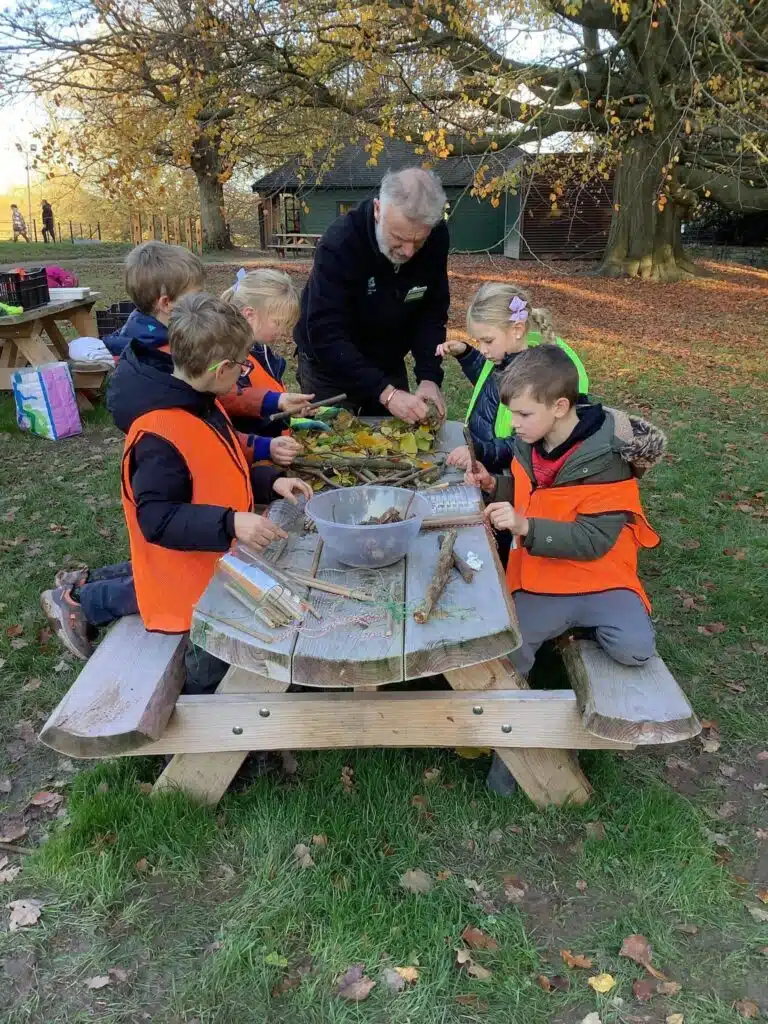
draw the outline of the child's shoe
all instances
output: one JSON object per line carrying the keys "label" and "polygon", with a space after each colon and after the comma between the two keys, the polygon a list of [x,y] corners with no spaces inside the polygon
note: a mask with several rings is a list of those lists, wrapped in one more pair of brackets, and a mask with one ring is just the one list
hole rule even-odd
{"label": "child's shoe", "polygon": [[88,637],[88,624],[81,606],[72,596],[70,587],[59,586],[55,589],[44,591],[40,597],[41,607],[64,647],[82,661],[87,661],[93,651],[93,646]]}

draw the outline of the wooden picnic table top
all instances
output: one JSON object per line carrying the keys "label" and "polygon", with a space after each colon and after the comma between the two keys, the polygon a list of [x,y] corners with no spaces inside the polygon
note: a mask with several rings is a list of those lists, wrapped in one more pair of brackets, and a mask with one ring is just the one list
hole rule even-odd
{"label": "wooden picnic table top", "polygon": [[291,232],[273,233],[273,238],[293,238],[316,239],[322,238],[322,234],[302,232]]}
{"label": "wooden picnic table top", "polygon": [[[199,602],[193,617],[192,636],[195,643],[228,663],[273,679],[307,686],[372,688],[463,668],[506,655],[520,646],[519,631],[496,550],[483,525],[460,528],[455,550],[465,558],[471,550],[483,562],[472,583],[466,584],[457,573],[449,581],[431,618],[423,625],[416,624],[412,612],[422,599],[431,580],[439,551],[438,531],[422,531],[406,558],[392,566],[374,570],[349,568],[335,560],[324,546],[316,578],[375,595],[376,603],[368,604],[312,590],[310,600],[322,617],[321,621],[309,616],[298,627],[272,631],[254,620],[253,615],[226,590],[224,581],[217,572]],[[304,531],[304,508],[281,500],[270,506],[270,514],[290,535],[275,563],[276,568],[309,573],[319,541],[318,534]],[[450,482],[448,489],[420,492],[429,500],[435,514],[476,512],[483,507],[480,490],[463,484],[461,474],[448,468],[442,479]],[[447,422],[439,432],[435,452],[447,453],[463,442],[461,423]],[[306,597],[308,592],[297,587],[295,592]],[[269,562],[271,553],[268,548],[264,557]]]}
{"label": "wooden picnic table top", "polygon": [[26,310],[21,314],[0,316],[0,327],[16,325],[50,317],[66,318],[66,314],[81,309],[90,309],[100,297],[100,292],[91,292],[89,296],[78,299],[70,299],[47,303],[34,309]]}

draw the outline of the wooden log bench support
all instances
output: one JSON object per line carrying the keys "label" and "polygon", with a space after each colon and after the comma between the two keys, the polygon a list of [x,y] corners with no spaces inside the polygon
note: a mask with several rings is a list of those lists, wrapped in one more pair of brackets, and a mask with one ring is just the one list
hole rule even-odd
{"label": "wooden log bench support", "polygon": [[593,640],[567,640],[560,646],[563,660],[581,709],[584,729],[593,736],[634,746],[674,743],[689,739],[699,734],[701,726],[687,698],[661,658],[656,656],[642,666],[632,667],[617,663]]}
{"label": "wooden log bench support", "polygon": [[67,693],[42,728],[40,738],[45,744],[70,757],[105,757],[123,753],[128,749],[158,740],[164,733],[184,682],[184,650],[186,635],[168,635],[146,632],[138,615],[118,620],[103,639]]}

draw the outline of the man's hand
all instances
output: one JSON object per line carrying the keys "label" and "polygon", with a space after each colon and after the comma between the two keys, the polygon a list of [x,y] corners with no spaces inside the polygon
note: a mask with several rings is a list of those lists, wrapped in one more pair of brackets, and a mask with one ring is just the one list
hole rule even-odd
{"label": "man's hand", "polygon": [[481,464],[477,462],[477,472],[473,473],[469,465],[466,469],[464,481],[467,484],[478,487],[486,493],[492,494],[496,491],[497,485],[496,478]]}
{"label": "man's hand", "polygon": [[427,404],[422,398],[405,391],[397,389],[387,403],[386,407],[390,415],[411,424],[415,424],[423,421],[427,418],[429,410]]}
{"label": "man's hand", "polygon": [[274,492],[280,496],[287,499],[290,503],[294,504],[298,503],[296,495],[301,496],[308,500],[313,496],[313,491],[309,484],[298,478],[287,477],[277,478],[273,485]]}
{"label": "man's hand", "polygon": [[484,512],[485,517],[489,519],[494,528],[500,530],[507,530],[518,536],[526,536],[528,532],[528,519],[516,512],[512,505],[507,502],[496,502],[487,506]]}
{"label": "man's hand", "polygon": [[441,420],[445,420],[446,416],[446,407],[444,399],[439,387],[433,381],[425,380],[418,385],[415,395],[425,401],[430,400],[435,404]]}
{"label": "man's hand", "polygon": [[449,355],[457,357],[461,356],[467,351],[468,345],[464,342],[457,340],[449,340],[437,346],[436,355],[443,358]]}
{"label": "man's hand", "polygon": [[236,512],[234,516],[234,529],[236,538],[258,551],[263,551],[272,542],[279,539],[285,539],[288,535],[278,526],[263,516],[248,512]]}
{"label": "man's hand", "polygon": [[465,444],[452,450],[447,458],[447,465],[463,470],[467,470],[471,464],[471,456],[468,448]]}
{"label": "man's hand", "polygon": [[278,411],[290,413],[292,415],[301,416],[305,414],[308,407],[314,398],[314,394],[303,394],[286,392],[280,394],[278,401]]}
{"label": "man's hand", "polygon": [[270,458],[275,464],[285,467],[289,466],[302,450],[302,446],[294,438],[287,436],[280,436],[271,440],[270,445]]}

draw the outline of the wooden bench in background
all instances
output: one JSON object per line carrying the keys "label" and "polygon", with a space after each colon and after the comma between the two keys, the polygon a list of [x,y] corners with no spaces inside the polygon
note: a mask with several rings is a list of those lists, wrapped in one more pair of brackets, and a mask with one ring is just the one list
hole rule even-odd
{"label": "wooden bench in background", "polygon": [[701,727],[687,699],[659,657],[638,669],[615,664],[593,641],[566,642],[562,654],[575,690],[529,690],[505,657],[448,673],[452,691],[423,693],[355,692],[285,694],[284,685],[232,667],[215,696],[182,697],[184,637],[147,633],[136,615],[116,622],[42,729],[40,740],[67,756],[98,758],[119,755],[178,754],[157,782],[156,791],[178,785],[209,803],[216,803],[249,750],[315,749],[387,746],[484,746],[496,748],[526,793],[538,805],[586,802],[592,791],[573,754],[580,749],[630,749],[642,745],[679,742],[697,735]]}

